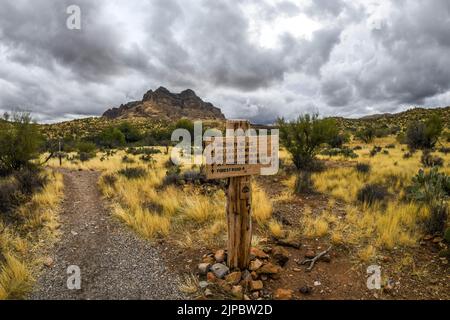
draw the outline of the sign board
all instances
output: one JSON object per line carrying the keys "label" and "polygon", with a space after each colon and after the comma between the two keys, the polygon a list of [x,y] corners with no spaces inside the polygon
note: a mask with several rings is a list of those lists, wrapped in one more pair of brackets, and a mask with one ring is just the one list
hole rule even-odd
{"label": "sign board", "polygon": [[207,156],[205,170],[207,179],[222,179],[224,178],[262,174],[262,168],[270,168],[272,165],[272,161],[278,161],[278,145],[272,143],[272,136],[267,135],[263,136],[245,136],[212,138],[212,141],[207,143],[207,149],[209,145],[211,151]]}

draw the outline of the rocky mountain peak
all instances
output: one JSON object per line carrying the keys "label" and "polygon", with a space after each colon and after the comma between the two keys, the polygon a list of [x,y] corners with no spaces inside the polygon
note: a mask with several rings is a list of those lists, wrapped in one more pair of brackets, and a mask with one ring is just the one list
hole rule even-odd
{"label": "rocky mountain peak", "polygon": [[112,118],[121,118],[142,117],[157,118],[175,120],[184,117],[194,119],[225,119],[220,109],[208,102],[204,102],[193,90],[187,89],[179,93],[173,93],[161,86],[155,90],[149,90],[144,95],[142,101],[133,101],[116,108],[108,109],[103,115],[103,117]]}

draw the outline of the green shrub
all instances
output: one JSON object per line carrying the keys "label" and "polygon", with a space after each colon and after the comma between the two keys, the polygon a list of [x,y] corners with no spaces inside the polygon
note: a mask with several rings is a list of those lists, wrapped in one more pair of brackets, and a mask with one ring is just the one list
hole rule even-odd
{"label": "green shrub", "polygon": [[319,119],[317,114],[311,115],[307,114],[303,116],[299,116],[295,121],[286,122],[283,118],[279,119],[277,123],[279,128],[280,136],[280,140],[292,157],[293,162],[298,170],[313,170],[313,164],[315,162],[315,156],[320,146],[321,145],[329,142],[333,136],[338,135],[338,129],[335,120],[331,119]]}
{"label": "green shrub", "polygon": [[0,214],[7,214],[14,210],[20,203],[22,198],[22,195],[20,191],[19,185],[16,180],[12,179],[4,179],[0,181]]}
{"label": "green shrub", "polygon": [[130,168],[125,168],[118,171],[118,174],[122,175],[129,179],[137,179],[146,176],[147,172],[144,168],[136,167],[128,167]]}
{"label": "green shrub", "polygon": [[360,173],[365,174],[369,173],[371,170],[371,165],[367,163],[357,163],[355,167],[356,171]]}
{"label": "green shrub", "polygon": [[117,180],[117,177],[113,174],[107,174],[102,177],[103,181],[105,184],[110,186],[114,186]]}
{"label": "green shrub", "polygon": [[358,191],[357,196],[358,201],[371,205],[375,203],[376,202],[380,202],[384,200],[388,195],[388,192],[386,187],[382,185],[378,184],[374,184],[370,183],[372,184],[367,184],[365,185]]}
{"label": "green shrub", "polygon": [[106,129],[99,135],[99,144],[107,148],[116,148],[124,145],[126,141],[125,139],[125,135],[118,128],[114,127],[110,127]]}
{"label": "green shrub", "polygon": [[356,137],[365,143],[369,143],[372,142],[375,137],[375,130],[373,127],[369,126],[365,128],[356,132]]}
{"label": "green shrub", "polygon": [[14,113],[10,122],[0,122],[0,173],[5,176],[15,170],[19,170],[30,165],[32,160],[38,157],[39,148],[43,140],[37,127],[32,121],[30,114],[26,113]]}
{"label": "green shrub", "polygon": [[421,169],[415,177],[413,177],[411,186],[408,187],[406,191],[407,198],[418,202],[422,202],[430,205],[436,202],[441,202],[447,198],[450,194],[450,176],[439,172],[436,166],[427,173]]}
{"label": "green shrub", "polygon": [[442,121],[440,117],[436,115],[432,115],[431,117],[424,122],[417,121],[410,123],[406,131],[406,138],[405,136],[406,143],[411,150],[422,149],[433,149],[441,134],[443,129],[443,125]]}
{"label": "green shrub", "polygon": [[450,244],[450,226],[449,229],[448,227],[444,233],[444,240],[448,243]]}
{"label": "green shrub", "polygon": [[125,154],[122,158],[122,162],[125,163],[132,164],[130,163],[135,163],[135,160],[132,158],[126,155]]}
{"label": "green shrub", "polygon": [[40,191],[45,186],[48,181],[47,176],[43,174],[39,168],[28,167],[14,173],[14,177],[18,183],[19,188],[20,192],[27,196],[31,195],[35,192]]}
{"label": "green shrub", "polygon": [[429,150],[423,150],[423,152],[421,158],[421,163],[426,167],[442,167],[444,163],[444,161],[441,157],[435,156],[433,156]]}
{"label": "green shrub", "polygon": [[142,135],[138,129],[130,123],[128,122],[122,122],[118,127],[117,129],[121,131],[124,136],[124,139],[126,143],[131,143],[136,142],[142,139]]}

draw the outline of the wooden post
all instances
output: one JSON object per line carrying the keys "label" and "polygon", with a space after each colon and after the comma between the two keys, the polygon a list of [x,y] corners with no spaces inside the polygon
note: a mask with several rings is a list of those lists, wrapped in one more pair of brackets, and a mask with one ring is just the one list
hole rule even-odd
{"label": "wooden post", "polygon": [[[228,265],[231,269],[236,268],[243,270],[248,267],[250,253],[252,234],[251,209],[251,175],[229,178],[229,183],[227,193],[227,213],[228,235]],[[249,127],[249,121],[227,121],[227,129],[243,129],[245,132]]]}
{"label": "wooden post", "polygon": [[59,140],[58,143],[58,151],[59,165],[62,166],[62,161],[61,146],[61,140]]}

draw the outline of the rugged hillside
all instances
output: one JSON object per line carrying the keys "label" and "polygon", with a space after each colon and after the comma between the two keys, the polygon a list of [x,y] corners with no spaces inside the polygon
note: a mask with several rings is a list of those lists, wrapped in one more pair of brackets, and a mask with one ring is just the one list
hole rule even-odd
{"label": "rugged hillside", "polygon": [[144,95],[142,101],[134,101],[124,104],[117,108],[113,108],[106,111],[102,116],[111,119],[125,119],[141,117],[162,120],[177,120],[184,117],[195,120],[199,119],[204,120],[221,119],[225,119],[220,109],[208,102],[205,102],[196,95],[194,91],[189,89],[185,90],[180,93],[172,93],[164,87],[160,87],[154,91],[150,90]]}
{"label": "rugged hillside", "polygon": [[426,119],[433,114],[437,114],[443,121],[444,127],[449,128],[450,126],[450,106],[446,107],[429,109],[421,108],[413,108],[403,112],[395,114],[383,114],[371,115],[357,119],[340,118],[340,117],[335,118],[343,129],[353,129],[365,126],[384,127],[388,128],[397,127],[401,129],[405,128],[409,122]]}

